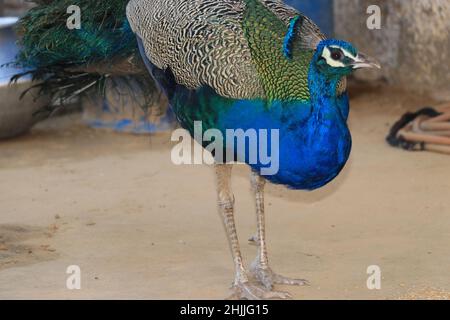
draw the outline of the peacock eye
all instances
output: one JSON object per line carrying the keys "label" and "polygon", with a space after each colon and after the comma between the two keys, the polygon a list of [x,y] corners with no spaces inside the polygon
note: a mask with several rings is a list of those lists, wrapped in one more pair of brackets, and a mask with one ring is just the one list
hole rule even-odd
{"label": "peacock eye", "polygon": [[341,59],[342,58],[342,54],[341,51],[335,50],[337,51],[333,51],[331,54],[332,59],[337,61]]}

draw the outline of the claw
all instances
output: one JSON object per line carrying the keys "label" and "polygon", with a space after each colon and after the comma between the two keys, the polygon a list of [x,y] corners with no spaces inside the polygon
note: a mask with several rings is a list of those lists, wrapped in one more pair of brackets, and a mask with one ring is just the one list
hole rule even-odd
{"label": "claw", "polygon": [[285,292],[277,291],[266,290],[265,288],[252,284],[248,282],[241,282],[234,285],[232,289],[235,292],[227,299],[233,300],[237,299],[242,300],[240,299],[253,300],[261,300],[280,299],[284,300],[288,299],[292,299],[292,297],[289,293]]}
{"label": "claw", "polygon": [[310,282],[308,280],[304,279],[295,279],[287,277],[281,276],[283,275],[274,274],[274,284],[290,285],[303,286],[310,286]]}
{"label": "claw", "polygon": [[263,268],[257,264],[251,268],[251,272],[255,279],[263,285],[266,289],[271,290],[275,284],[285,285],[306,286],[310,285],[309,281],[302,279],[294,279],[279,275],[275,273],[269,268]]}

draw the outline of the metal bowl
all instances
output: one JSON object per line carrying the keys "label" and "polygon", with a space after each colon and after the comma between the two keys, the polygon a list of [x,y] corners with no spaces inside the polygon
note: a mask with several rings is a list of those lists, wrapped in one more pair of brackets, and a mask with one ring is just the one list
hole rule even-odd
{"label": "metal bowl", "polygon": [[[37,110],[50,103],[50,99],[44,97],[35,100],[33,90],[22,99],[19,98],[23,92],[32,85],[31,79],[26,77],[22,78],[15,84],[10,84],[10,80],[13,75],[23,72],[23,70],[6,66],[0,67],[0,139],[5,138],[10,138],[27,132],[39,119],[34,115]],[[0,17],[0,66],[13,62],[19,50],[16,44],[17,37],[13,29],[19,18],[11,17]]]}

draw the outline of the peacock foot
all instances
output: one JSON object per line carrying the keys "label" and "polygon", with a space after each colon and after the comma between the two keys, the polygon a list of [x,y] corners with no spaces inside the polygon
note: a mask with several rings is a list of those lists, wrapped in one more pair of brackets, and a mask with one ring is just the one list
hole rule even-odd
{"label": "peacock foot", "polygon": [[255,263],[251,266],[250,271],[255,280],[259,282],[268,290],[272,290],[274,285],[278,284],[283,285],[309,286],[310,285],[309,281],[302,279],[294,279],[282,276],[277,274],[272,271],[270,267],[262,267],[259,263]]}
{"label": "peacock foot", "polygon": [[233,285],[232,289],[234,293],[227,299],[234,300],[260,300],[281,299],[293,299],[289,293],[285,292],[268,290],[263,287],[256,285],[252,284],[248,281],[243,282],[239,282]]}

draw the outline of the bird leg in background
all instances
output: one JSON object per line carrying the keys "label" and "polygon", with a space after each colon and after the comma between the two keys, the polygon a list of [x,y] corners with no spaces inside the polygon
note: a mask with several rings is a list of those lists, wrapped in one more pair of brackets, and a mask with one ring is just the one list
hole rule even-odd
{"label": "bird leg in background", "polygon": [[223,217],[226,231],[230,245],[235,266],[235,278],[233,286],[234,295],[230,298],[253,300],[279,298],[284,299],[289,297],[287,293],[269,291],[264,288],[250,283],[243,262],[236,230],[234,216],[234,196],[231,189],[231,175],[232,165],[222,164],[217,164],[215,168],[217,180],[218,204],[219,210]]}
{"label": "bird leg in background", "polygon": [[299,279],[292,279],[279,275],[275,274],[269,266],[267,251],[265,232],[265,223],[264,200],[264,193],[265,179],[260,176],[257,172],[252,171],[251,178],[251,182],[256,201],[257,229],[256,242],[258,249],[257,257],[251,266],[251,271],[255,278],[269,290],[272,290],[274,284],[295,285],[303,286],[309,284],[307,280]]}

